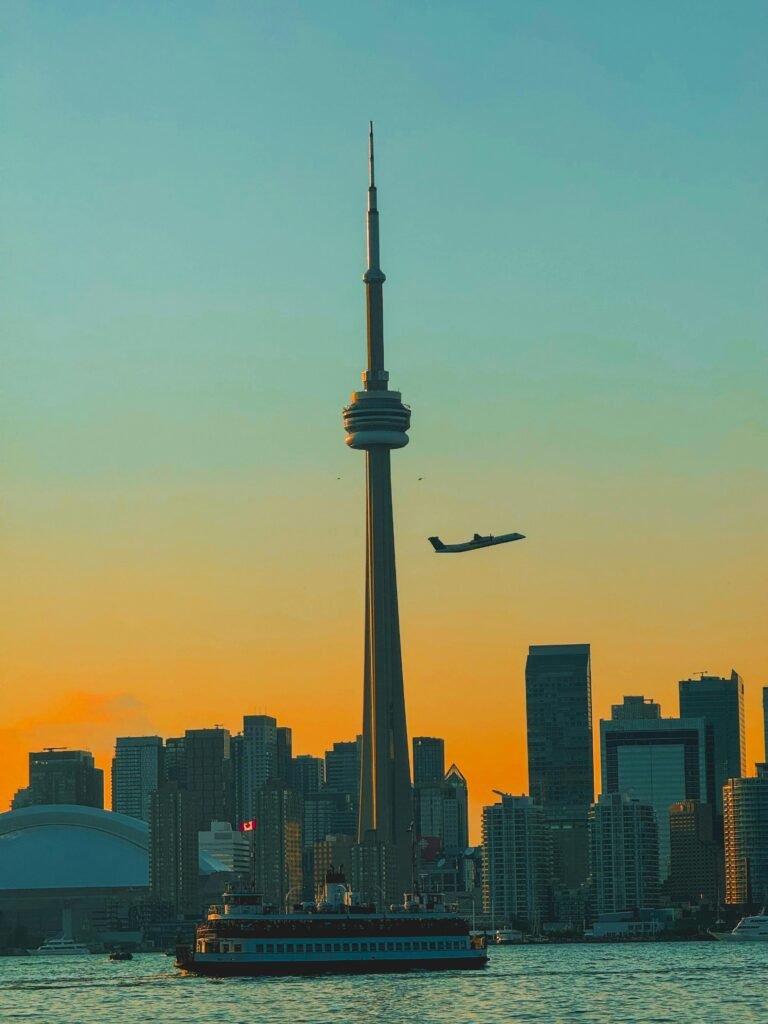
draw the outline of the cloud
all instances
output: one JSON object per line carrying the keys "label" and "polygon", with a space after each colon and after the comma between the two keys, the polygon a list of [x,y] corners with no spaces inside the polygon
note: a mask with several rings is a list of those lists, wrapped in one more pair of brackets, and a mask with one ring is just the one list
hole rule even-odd
{"label": "cloud", "polygon": [[0,810],[8,807],[15,791],[28,783],[28,752],[51,746],[64,746],[73,749],[86,749],[93,752],[98,766],[104,768],[106,797],[109,804],[109,769],[115,737],[119,735],[137,735],[151,733],[152,729],[144,703],[132,694],[125,692],[96,693],[78,690],[63,693],[43,707],[13,719],[4,719],[0,728],[0,748],[3,752],[2,769],[0,776]]}

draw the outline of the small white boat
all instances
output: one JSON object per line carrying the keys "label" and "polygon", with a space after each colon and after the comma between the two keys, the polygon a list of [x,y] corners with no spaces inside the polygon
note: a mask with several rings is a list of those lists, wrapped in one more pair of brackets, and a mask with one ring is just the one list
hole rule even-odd
{"label": "small white boat", "polygon": [[734,929],[730,932],[720,933],[712,932],[720,941],[747,942],[768,942],[768,916],[764,912],[758,915],[748,916],[741,919]]}
{"label": "small white boat", "polygon": [[30,955],[37,956],[82,956],[91,954],[90,949],[84,944],[75,942],[72,938],[58,936],[46,939],[41,947],[29,951]]}
{"label": "small white boat", "polygon": [[509,944],[523,944],[525,937],[523,932],[514,929],[502,928],[495,931],[495,943],[500,945]]}

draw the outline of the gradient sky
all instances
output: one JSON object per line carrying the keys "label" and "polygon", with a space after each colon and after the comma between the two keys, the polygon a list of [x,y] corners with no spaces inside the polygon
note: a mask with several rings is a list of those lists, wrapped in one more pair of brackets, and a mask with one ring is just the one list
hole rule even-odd
{"label": "gradient sky", "polygon": [[[115,735],[225,724],[235,732],[243,713],[269,712],[294,728],[294,750],[316,754],[360,729],[364,544],[364,459],[345,448],[340,413],[364,366],[364,222],[367,120],[376,121],[388,369],[414,411],[410,446],[393,457],[400,593],[410,733],[444,735],[448,756],[468,775],[475,819],[494,788],[525,791],[524,662],[528,644],[591,642],[595,725],[626,692],[655,697],[668,715],[677,713],[677,681],[696,671],[741,672],[747,684],[749,763],[763,756],[758,693],[768,681],[766,622],[766,80],[768,9],[763,2],[338,3],[54,2],[3,3],[2,329],[0,379],[2,450],[0,807],[26,779],[25,754],[43,745],[90,746],[105,767]],[[522,544],[455,558],[436,558],[425,539],[516,529],[529,536]]]}

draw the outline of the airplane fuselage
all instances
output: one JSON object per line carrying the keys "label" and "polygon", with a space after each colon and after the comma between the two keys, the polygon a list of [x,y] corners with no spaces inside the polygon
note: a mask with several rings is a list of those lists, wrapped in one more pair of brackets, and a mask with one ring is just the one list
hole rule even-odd
{"label": "airplane fuselage", "polygon": [[471,541],[457,544],[444,544],[439,537],[432,537],[428,538],[436,553],[455,553],[473,550],[486,547],[493,546],[518,540],[525,539],[524,535],[517,533],[494,536],[492,535],[484,536],[476,534]]}

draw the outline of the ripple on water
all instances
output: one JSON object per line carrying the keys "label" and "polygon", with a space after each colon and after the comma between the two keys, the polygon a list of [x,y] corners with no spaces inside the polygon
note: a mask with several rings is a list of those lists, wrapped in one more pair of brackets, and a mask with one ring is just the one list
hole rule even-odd
{"label": "ripple on water", "polygon": [[96,957],[63,963],[30,958],[0,958],[0,1021],[61,1024],[145,1024],[150,1021],[162,1024],[345,1024],[358,1021],[383,1024],[595,1024],[766,1024],[765,994],[768,984],[768,944],[747,947],[718,943],[683,943],[653,945],[504,947],[492,950],[489,968],[483,972],[227,980],[184,977],[170,968],[168,958],[152,954],[136,955],[132,961],[117,963]]}

